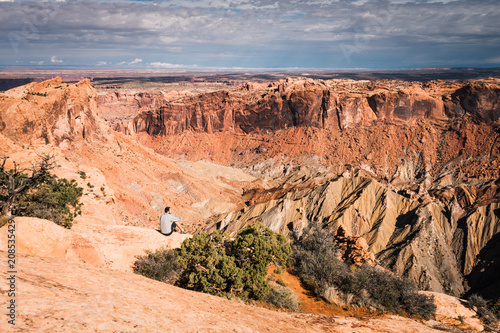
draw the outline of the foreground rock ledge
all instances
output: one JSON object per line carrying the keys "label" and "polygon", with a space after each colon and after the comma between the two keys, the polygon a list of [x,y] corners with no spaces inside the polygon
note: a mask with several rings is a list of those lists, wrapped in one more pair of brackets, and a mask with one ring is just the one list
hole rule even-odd
{"label": "foreground rock ledge", "polygon": [[[364,319],[277,312],[178,288],[131,273],[110,270],[85,264],[71,263],[59,258],[45,258],[29,255],[17,255],[17,318],[15,327],[8,327],[6,316],[2,316],[2,330],[7,329],[13,332],[195,332],[396,332],[443,332],[422,323],[405,318],[393,316],[384,318]],[[7,283],[0,283],[0,304],[8,304]],[[7,252],[0,251],[0,271],[7,272]]]}

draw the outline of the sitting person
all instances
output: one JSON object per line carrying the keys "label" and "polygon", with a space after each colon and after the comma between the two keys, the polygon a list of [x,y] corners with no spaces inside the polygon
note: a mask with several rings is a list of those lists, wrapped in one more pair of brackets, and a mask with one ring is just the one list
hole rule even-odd
{"label": "sitting person", "polygon": [[165,207],[165,213],[161,215],[160,220],[160,230],[162,234],[166,235],[170,235],[175,231],[179,232],[186,233],[184,229],[181,227],[179,223],[176,223],[181,219],[174,215],[170,214],[170,207]]}

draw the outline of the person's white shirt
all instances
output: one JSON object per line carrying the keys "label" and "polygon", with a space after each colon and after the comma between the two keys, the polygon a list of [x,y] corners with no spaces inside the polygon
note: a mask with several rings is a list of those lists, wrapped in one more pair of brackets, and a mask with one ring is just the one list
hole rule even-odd
{"label": "person's white shirt", "polygon": [[161,233],[166,234],[171,234],[173,230],[172,231],[172,226],[174,222],[176,222],[180,220],[180,218],[176,217],[176,216],[169,213],[165,213],[161,215],[160,220]]}

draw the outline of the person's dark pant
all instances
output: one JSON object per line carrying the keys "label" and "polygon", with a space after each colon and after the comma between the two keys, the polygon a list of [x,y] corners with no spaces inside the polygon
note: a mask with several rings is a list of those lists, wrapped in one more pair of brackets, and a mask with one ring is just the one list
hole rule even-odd
{"label": "person's dark pant", "polygon": [[174,232],[179,232],[176,222],[173,222],[171,228],[171,232],[167,234],[163,233],[164,235],[168,236],[172,234]]}

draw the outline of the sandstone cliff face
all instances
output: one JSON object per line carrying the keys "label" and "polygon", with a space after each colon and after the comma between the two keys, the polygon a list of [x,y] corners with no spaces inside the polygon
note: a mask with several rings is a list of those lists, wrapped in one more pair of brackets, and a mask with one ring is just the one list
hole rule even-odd
{"label": "sandstone cliff face", "polygon": [[480,121],[491,122],[497,121],[500,117],[500,101],[499,97],[500,91],[499,85],[494,82],[486,81],[481,81],[477,82],[472,82],[467,84],[456,91],[451,96],[451,104],[448,99],[446,108],[449,114],[459,114],[467,113],[472,115]]}
{"label": "sandstone cliff face", "polygon": [[134,127],[130,122],[136,115],[141,113],[159,109],[164,105],[168,103],[185,97],[192,94],[187,91],[154,92],[116,91],[114,92],[98,93],[98,103],[105,120],[113,124],[112,127],[117,130],[127,134],[130,134],[135,131]]}
{"label": "sandstone cliff face", "polygon": [[[369,126],[378,122],[411,125],[420,119],[428,119],[434,121],[447,121],[461,117],[467,114],[486,122],[495,122],[500,118],[499,80],[488,80],[465,84],[456,83],[451,87],[444,85],[409,84],[400,82],[372,82],[340,81],[291,80],[287,79],[270,84],[268,88],[251,90],[247,88],[229,92],[222,91],[209,93],[177,100],[158,107],[158,100],[152,101],[148,110],[138,114],[126,128],[133,129],[133,133],[146,132],[151,135],[166,135],[179,134],[187,130],[211,133],[215,131],[242,131],[246,133],[288,128],[294,126],[306,126],[339,131],[357,126]],[[104,107],[111,102],[102,98],[101,103]],[[123,107],[129,105],[125,100]]]}

